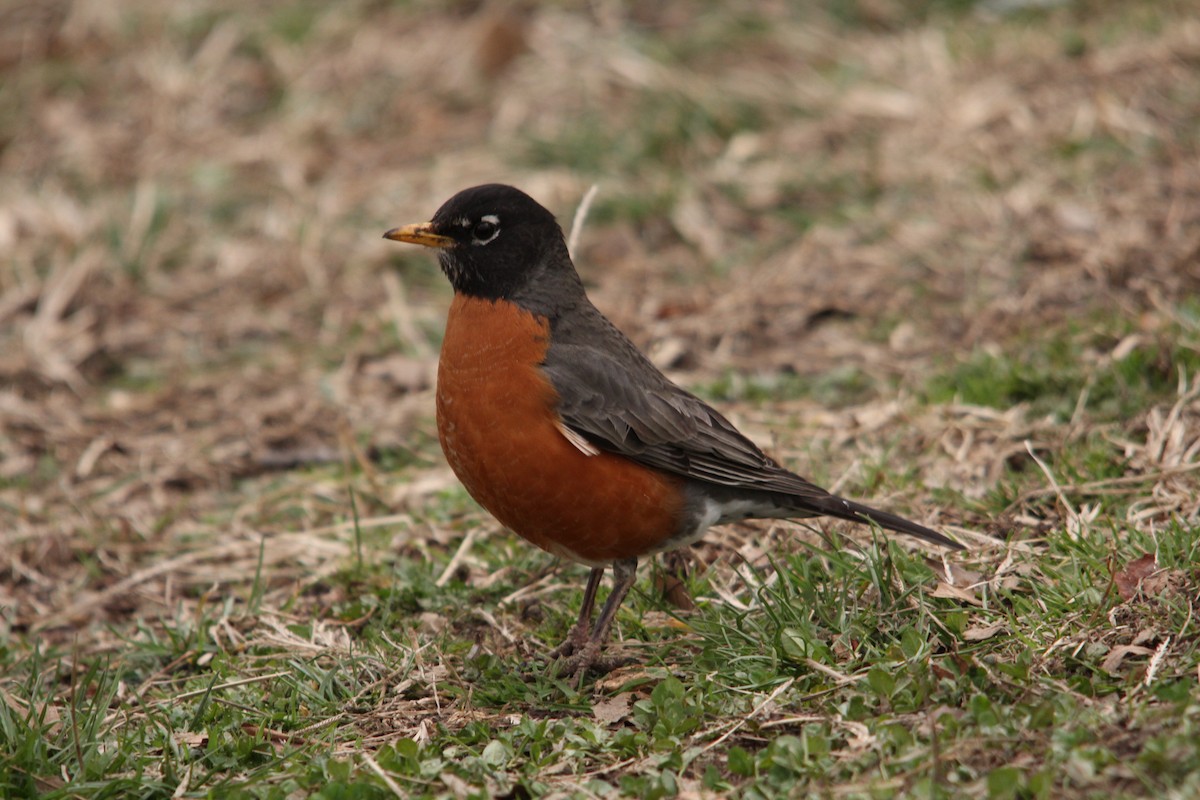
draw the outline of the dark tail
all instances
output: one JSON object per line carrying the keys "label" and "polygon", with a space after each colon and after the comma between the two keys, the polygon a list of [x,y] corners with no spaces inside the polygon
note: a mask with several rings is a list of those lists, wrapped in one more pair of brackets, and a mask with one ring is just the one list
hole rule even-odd
{"label": "dark tail", "polygon": [[963,545],[938,532],[899,516],[833,495],[817,498],[804,498],[806,508],[824,515],[861,523],[873,523],[885,529],[913,536],[919,539],[955,550],[965,549]]}

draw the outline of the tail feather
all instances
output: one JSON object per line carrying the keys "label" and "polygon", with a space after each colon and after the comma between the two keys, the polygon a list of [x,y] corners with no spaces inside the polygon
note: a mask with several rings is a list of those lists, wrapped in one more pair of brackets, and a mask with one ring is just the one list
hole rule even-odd
{"label": "tail feather", "polygon": [[891,513],[833,495],[817,498],[805,497],[804,510],[860,523],[873,523],[884,529],[909,535],[925,541],[955,550],[963,550],[964,546],[944,535],[912,521]]}

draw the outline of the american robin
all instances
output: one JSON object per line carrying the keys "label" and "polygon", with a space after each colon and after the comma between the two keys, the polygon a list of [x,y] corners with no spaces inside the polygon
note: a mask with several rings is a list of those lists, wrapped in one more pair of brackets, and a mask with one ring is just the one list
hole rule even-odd
{"label": "american robin", "polygon": [[[750,518],[798,518],[828,516],[875,525],[956,550],[962,546],[945,536],[904,518],[832,494],[778,464],[708,404],[670,381],[589,300],[554,215],[526,194],[508,185],[489,184],[463,190],[444,203],[429,222],[390,229],[384,238],[436,248],[440,265],[454,289],[440,356],[436,394],[437,430],[448,463],[471,495],[508,528],[542,549],[592,567],[578,620],[567,640],[555,651],[579,677],[597,662],[618,608],[633,583],[639,558],[697,541],[710,526]],[[610,565],[615,583],[593,627],[591,621],[599,583]]]}

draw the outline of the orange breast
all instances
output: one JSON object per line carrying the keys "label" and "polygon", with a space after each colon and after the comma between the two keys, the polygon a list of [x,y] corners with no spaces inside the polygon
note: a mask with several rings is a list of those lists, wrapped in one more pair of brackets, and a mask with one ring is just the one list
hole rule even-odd
{"label": "orange breast", "polygon": [[437,392],[437,421],[440,443],[451,467],[472,496],[508,528],[547,551],[595,566],[656,551],[666,540],[679,534],[683,518],[681,480],[608,453],[587,455],[571,443],[557,427],[556,393],[539,368],[549,346],[549,323],[507,301],[490,301],[456,295],[452,303],[440,359]]}

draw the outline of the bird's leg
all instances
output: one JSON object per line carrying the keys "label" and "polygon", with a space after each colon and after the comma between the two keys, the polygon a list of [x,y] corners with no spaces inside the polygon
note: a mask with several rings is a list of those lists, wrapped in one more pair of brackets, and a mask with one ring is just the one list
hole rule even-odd
{"label": "bird's leg", "polygon": [[636,579],[636,570],[638,562],[636,558],[630,558],[613,562],[614,584],[589,639],[589,644],[593,644],[599,649],[607,638],[617,611]]}
{"label": "bird's leg", "polygon": [[[564,666],[564,672],[575,674],[577,688],[582,684],[582,680],[588,669],[594,666],[604,671],[608,671],[624,663],[624,659],[605,660],[600,658],[600,654],[616,615],[617,611],[636,579],[637,558],[630,558],[613,562],[614,585],[590,634],[582,645],[575,647],[573,653]],[[593,581],[589,580],[589,588],[594,602],[594,593]],[[598,570],[593,570],[594,578]],[[585,602],[589,598],[585,592]]]}
{"label": "bird's leg", "polygon": [[583,598],[578,619],[565,641],[552,651],[550,655],[551,660],[569,656],[582,650],[588,639],[592,615],[600,583],[604,573],[604,567],[596,567],[591,570]]}

